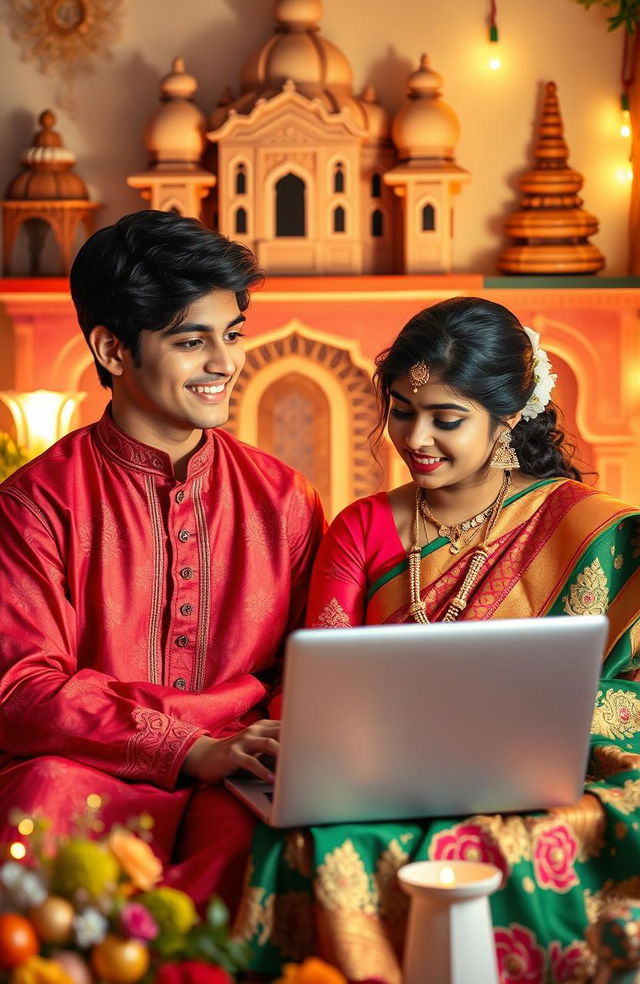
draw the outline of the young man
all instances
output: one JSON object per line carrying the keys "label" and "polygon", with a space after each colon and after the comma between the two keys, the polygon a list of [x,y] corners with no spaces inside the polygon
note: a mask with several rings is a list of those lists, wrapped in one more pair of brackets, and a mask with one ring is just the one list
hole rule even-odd
{"label": "young man", "polygon": [[154,817],[154,848],[167,866],[167,878],[202,903],[215,890],[235,902],[254,822],[219,782],[240,767],[269,779],[267,763],[277,754],[278,722],[268,719],[270,698],[278,684],[283,637],[302,621],[312,560],[325,525],[317,494],[300,475],[267,454],[242,444],[218,428],[228,420],[230,395],[244,363],[243,328],[250,290],[261,280],[253,255],[244,247],[174,214],[143,210],[99,231],[81,248],[70,275],[73,300],[102,383],[112,389],[112,401],[99,422],[74,432],[6,480],[0,493],[0,839],[16,838],[8,819],[15,808],[52,819],[55,830],[67,830],[71,816],[83,813],[89,793],[102,795],[106,826],[146,811]]}

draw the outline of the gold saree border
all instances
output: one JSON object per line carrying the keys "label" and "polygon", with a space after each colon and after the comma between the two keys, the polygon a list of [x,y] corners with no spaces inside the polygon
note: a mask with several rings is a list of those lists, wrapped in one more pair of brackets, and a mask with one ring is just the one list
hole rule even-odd
{"label": "gold saree border", "polygon": [[[501,516],[491,548],[494,564],[477,590],[464,615],[464,619],[511,618],[533,613],[543,615],[547,613],[579,558],[602,532],[638,512],[628,505],[570,479],[562,479],[555,482],[534,485],[507,504]],[[421,566],[423,579],[436,558],[445,565],[435,581],[429,582],[421,594],[434,620],[461,582],[467,567],[468,555],[452,558],[445,540],[441,546],[423,554]],[[409,595],[408,570],[403,563],[397,574],[387,578],[371,593],[367,613],[367,623],[401,622],[406,618]],[[575,509],[580,508],[579,523],[575,522]],[[549,570],[555,571],[553,583],[549,583]]]}

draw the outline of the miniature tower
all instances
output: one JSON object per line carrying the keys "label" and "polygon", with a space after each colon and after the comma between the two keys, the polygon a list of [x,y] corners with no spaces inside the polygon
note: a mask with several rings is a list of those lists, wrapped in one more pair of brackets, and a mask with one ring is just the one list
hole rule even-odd
{"label": "miniature tower", "polygon": [[145,143],[149,158],[149,168],[145,171],[128,177],[127,182],[131,187],[139,189],[142,197],[149,202],[149,208],[167,211],[174,211],[186,216],[201,218],[202,202],[216,182],[216,177],[202,166],[202,156],[206,144],[204,115],[195,104],[194,99],[197,83],[193,77],[186,73],[183,59],[177,58],[173,60],[172,71],[160,81],[161,104],[149,121],[145,130]]}
{"label": "miniature tower", "polygon": [[[242,73],[240,98],[214,112],[207,138],[217,146],[218,218],[220,231],[245,243],[256,252],[261,266],[273,274],[363,273],[363,224],[370,221],[369,212],[363,217],[362,148],[369,135],[367,107],[352,94],[352,70],[345,56],[319,33],[322,0],[274,0],[276,31],[247,61]],[[378,160],[374,151],[370,165]]]}
{"label": "miniature tower", "polygon": [[88,191],[83,181],[72,169],[76,160],[75,155],[64,147],[61,136],[53,128],[57,120],[52,111],[46,110],[38,117],[41,129],[35,134],[32,145],[21,156],[22,172],[9,183],[5,199],[0,203],[3,213],[4,274],[11,276],[13,251],[20,228],[24,225],[27,235],[31,260],[30,271],[31,276],[41,276],[40,259],[49,228],[53,233],[61,254],[61,273],[69,274],[78,224],[82,223],[86,237],[93,233],[96,211],[101,205],[89,201]]}
{"label": "miniature tower", "polygon": [[427,57],[423,54],[419,69],[408,78],[408,101],[395,116],[391,135],[398,150],[399,163],[384,176],[384,181],[392,187],[401,199],[403,255],[401,269],[410,274],[449,272],[452,266],[452,197],[469,178],[469,173],[455,163],[455,149],[459,134],[459,124],[454,112],[441,98],[442,77],[430,68]]}
{"label": "miniature tower", "polygon": [[501,250],[497,265],[500,271],[512,274],[579,274],[596,272],[604,266],[605,259],[597,248],[588,242],[588,237],[598,231],[598,220],[582,208],[582,200],[577,193],[583,185],[582,175],[568,167],[568,148],[563,136],[563,125],[556,93],[556,84],[550,81],[546,86],[541,120],[539,124],[535,152],[535,167],[526,173],[519,183],[522,193],[521,209],[505,221],[505,233],[515,242]]}
{"label": "miniature tower", "polygon": [[370,273],[390,273],[396,271],[396,244],[398,240],[398,228],[395,196],[392,188],[384,182],[383,175],[395,165],[397,155],[391,137],[391,123],[388,112],[379,104],[373,86],[368,86],[359,98],[367,119],[367,136],[362,147],[361,181],[362,199],[361,205],[362,227],[361,237],[363,246],[363,270]]}

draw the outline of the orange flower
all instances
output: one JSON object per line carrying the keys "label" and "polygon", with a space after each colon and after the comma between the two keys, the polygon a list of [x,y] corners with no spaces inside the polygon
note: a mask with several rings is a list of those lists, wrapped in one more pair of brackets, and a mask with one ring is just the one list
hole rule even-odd
{"label": "orange flower", "polygon": [[341,972],[334,967],[315,957],[308,957],[301,965],[287,964],[283,966],[283,976],[277,980],[274,984],[347,984],[347,980]]}
{"label": "orange flower", "polygon": [[108,839],[108,846],[119,862],[126,875],[130,878],[135,887],[143,891],[150,891],[159,880],[162,874],[162,865],[147,843],[128,831],[122,828],[113,830]]}

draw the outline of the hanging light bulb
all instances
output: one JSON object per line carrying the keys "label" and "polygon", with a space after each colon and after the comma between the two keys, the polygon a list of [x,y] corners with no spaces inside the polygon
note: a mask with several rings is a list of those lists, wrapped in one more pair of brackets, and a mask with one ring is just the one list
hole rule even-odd
{"label": "hanging light bulb", "polygon": [[490,23],[489,28],[489,43],[488,66],[492,71],[498,71],[502,65],[499,42],[498,29],[496,23]]}
{"label": "hanging light bulb", "polygon": [[621,111],[620,134],[623,138],[629,138],[631,135],[631,121],[628,96],[627,91],[621,93],[620,102],[621,100]]}

